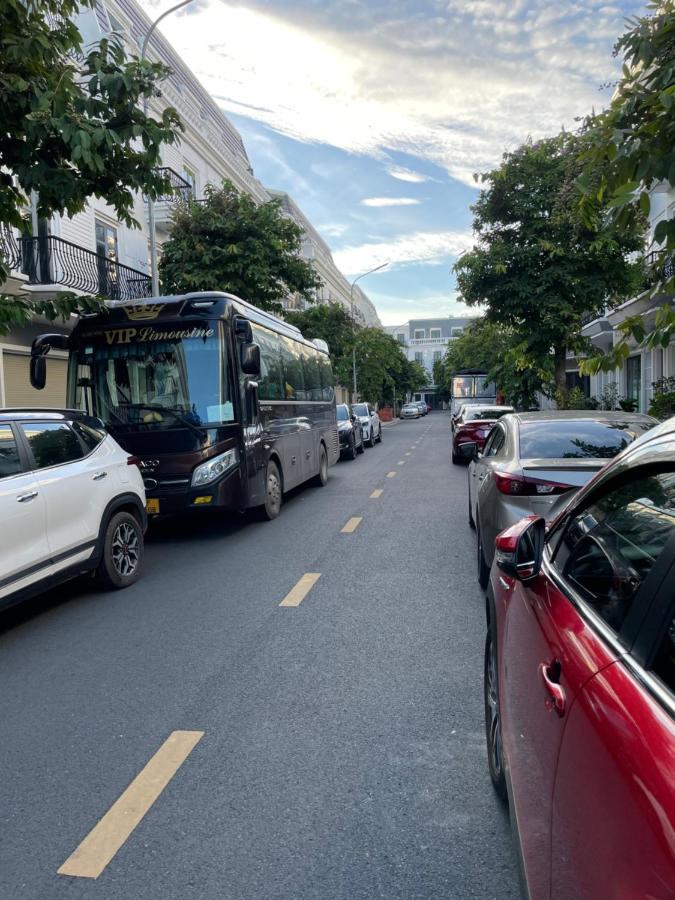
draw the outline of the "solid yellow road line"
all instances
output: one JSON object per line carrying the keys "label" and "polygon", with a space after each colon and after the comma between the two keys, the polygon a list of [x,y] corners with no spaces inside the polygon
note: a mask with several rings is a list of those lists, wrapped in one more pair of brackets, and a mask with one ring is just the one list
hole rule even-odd
{"label": "solid yellow road line", "polygon": [[383,491],[382,489],[376,489],[371,493],[370,498],[378,498],[382,495]]}
{"label": "solid yellow road line", "polygon": [[72,854],[58,870],[57,874],[97,879],[140,822],[204,734],[204,731],[174,731],[103,817],[98,822]]}
{"label": "solid yellow road line", "polygon": [[391,471],[387,473],[387,477],[390,478],[392,478],[396,476],[396,471]]}
{"label": "solid yellow road line", "polygon": [[345,525],[341,530],[341,533],[350,533],[354,532],[362,520],[362,517],[351,517]]}
{"label": "solid yellow road line", "polygon": [[298,607],[303,600],[320,577],[320,573],[305,573],[281,602],[278,606],[285,607]]}

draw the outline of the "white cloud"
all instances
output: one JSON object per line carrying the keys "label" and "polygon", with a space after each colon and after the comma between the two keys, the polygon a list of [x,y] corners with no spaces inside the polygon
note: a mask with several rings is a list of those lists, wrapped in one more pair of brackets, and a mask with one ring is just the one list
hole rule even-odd
{"label": "white cloud", "polygon": [[407,168],[398,166],[392,166],[387,169],[388,174],[394,178],[405,182],[416,183],[422,183],[429,180],[428,176]]}
{"label": "white cloud", "polygon": [[221,98],[222,108],[250,116],[295,139],[325,144],[382,159],[391,165],[390,151],[428,159],[462,182],[473,184],[472,173],[494,167],[504,149],[521,143],[527,136],[551,134],[603,103],[596,86],[614,73],[610,39],[622,30],[621,16],[571,2],[566,19],[550,19],[551,0],[447,0],[443,3],[427,0],[428,15],[386,14],[385,10],[351,2],[349,18],[332,4],[296,7],[291,3],[274,11],[274,1],[256,9],[254,0],[245,7],[207,0],[197,14],[169,18],[160,26],[210,92]]}
{"label": "white cloud", "polygon": [[398,198],[376,197],[362,199],[361,202],[362,205],[370,207],[385,207],[408,206],[419,205],[420,201],[416,199],[402,197]]}
{"label": "white cloud", "polygon": [[387,262],[390,270],[395,267],[411,264],[439,265],[446,263],[449,269],[452,260],[472,245],[472,237],[471,232],[448,231],[444,232],[427,232],[419,231],[388,240],[364,243],[360,245],[345,247],[333,253],[336,264],[345,274],[354,275]]}

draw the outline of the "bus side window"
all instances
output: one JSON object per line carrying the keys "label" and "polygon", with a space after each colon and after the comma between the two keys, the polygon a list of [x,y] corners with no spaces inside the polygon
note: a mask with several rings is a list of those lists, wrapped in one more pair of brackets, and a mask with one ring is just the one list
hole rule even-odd
{"label": "bus side window", "polygon": [[303,362],[303,369],[306,397],[307,400],[317,401],[322,399],[321,373],[320,369],[319,352],[305,346],[302,348]]}
{"label": "bus side window", "polygon": [[334,392],[334,377],[329,357],[322,353],[320,356],[320,363],[322,394],[322,399],[329,402],[333,400]]}
{"label": "bus side window", "polygon": [[252,326],[254,340],[260,348],[261,362],[261,372],[258,382],[258,399],[263,400],[280,400],[283,396],[283,380],[279,339],[277,335],[257,325]]}
{"label": "bus side window", "polygon": [[289,338],[280,337],[283,369],[283,398],[287,400],[305,400],[305,390],[301,350],[303,346]]}

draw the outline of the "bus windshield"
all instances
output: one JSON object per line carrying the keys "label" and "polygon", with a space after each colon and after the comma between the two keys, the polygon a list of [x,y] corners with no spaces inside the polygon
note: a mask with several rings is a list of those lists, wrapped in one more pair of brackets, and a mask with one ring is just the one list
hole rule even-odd
{"label": "bus windshield", "polygon": [[163,429],[171,427],[201,427],[235,421],[225,348],[220,329],[210,326],[176,330],[168,328],[146,329],[149,339],[125,343],[108,343],[105,331],[94,335],[82,335],[81,342],[74,355],[75,402],[77,407],[90,410],[114,430],[121,426]]}

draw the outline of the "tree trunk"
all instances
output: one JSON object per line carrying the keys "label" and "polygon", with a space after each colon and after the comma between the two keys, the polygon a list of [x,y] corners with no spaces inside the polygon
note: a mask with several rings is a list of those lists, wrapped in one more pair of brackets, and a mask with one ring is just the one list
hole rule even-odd
{"label": "tree trunk", "polygon": [[554,375],[556,387],[563,393],[566,391],[566,348],[555,348],[554,361]]}

